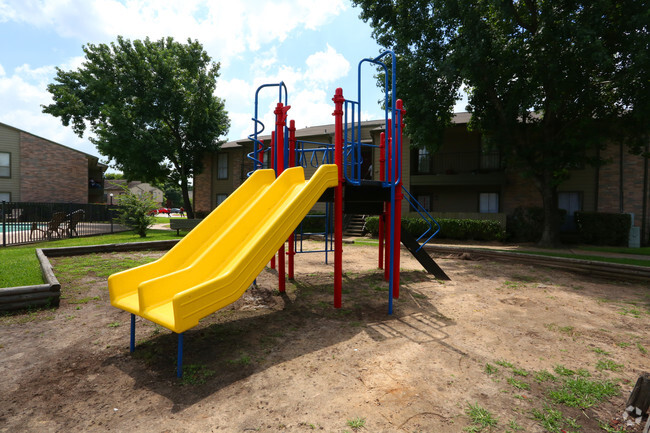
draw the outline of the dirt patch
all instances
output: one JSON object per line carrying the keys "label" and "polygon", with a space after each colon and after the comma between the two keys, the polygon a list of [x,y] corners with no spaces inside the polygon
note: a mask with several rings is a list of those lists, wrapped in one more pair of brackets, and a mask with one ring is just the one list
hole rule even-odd
{"label": "dirt patch", "polygon": [[[607,423],[621,416],[624,404],[640,372],[649,370],[650,293],[648,285],[606,281],[542,267],[438,257],[437,261],[453,281],[440,282],[423,272],[419,264],[403,250],[401,292],[392,316],[387,315],[388,293],[382,271],[376,269],[376,247],[345,245],[344,256],[343,309],[333,309],[333,266],[324,264],[322,253],[296,255],[296,279],[283,295],[277,292],[277,273],[267,268],[257,280],[258,284],[233,305],[201,321],[200,325],[185,334],[185,378],[175,378],[176,337],[164,328],[137,318],[137,351],[129,354],[129,314],[110,306],[105,276],[70,269],[76,258],[53,258],[54,271],[63,284],[61,308],[0,317],[0,396],[0,431],[169,431],[180,432],[311,431],[344,432],[363,423],[362,432],[461,432],[473,426],[468,411],[472,404],[487,410],[499,423],[491,431],[547,432],[535,414],[544,414],[547,408],[560,410],[565,418],[574,418],[581,428],[566,431],[600,432],[599,421]],[[617,395],[587,408],[574,408],[552,401],[549,392],[562,386],[566,378],[616,384]],[[108,262],[144,254],[140,253],[98,256]],[[159,253],[146,253],[152,260]]]}

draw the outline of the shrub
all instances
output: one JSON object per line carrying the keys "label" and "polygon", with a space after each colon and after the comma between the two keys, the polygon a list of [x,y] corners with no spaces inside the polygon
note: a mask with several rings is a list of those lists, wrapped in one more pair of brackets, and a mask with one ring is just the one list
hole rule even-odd
{"label": "shrub", "polygon": [[378,236],[379,218],[378,216],[368,216],[370,217],[366,217],[364,229],[364,232],[369,233],[373,236]]}
{"label": "shrub", "polygon": [[[440,231],[436,237],[441,238],[464,240],[483,240],[487,241],[496,240],[503,240],[505,235],[502,227],[497,221],[487,220],[447,219],[440,219],[436,221],[441,225]],[[425,232],[429,227],[428,223],[421,218],[402,218],[402,227],[409,233],[417,238]],[[374,236],[378,236],[379,217],[374,216],[366,218],[365,230]]]}
{"label": "shrub", "polygon": [[118,217],[121,224],[131,228],[141,237],[146,237],[147,230],[155,221],[155,217],[149,213],[158,207],[156,202],[153,199],[150,194],[135,194],[130,191],[126,185],[122,186],[124,193],[117,197],[119,206],[118,211]]}
{"label": "shrub", "polygon": [[629,238],[629,233],[631,225],[631,216],[627,214],[601,213],[593,212],[576,212],[575,217],[577,226],[581,241],[588,244],[605,245],[627,245]]}
{"label": "shrub", "polygon": [[[326,221],[325,214],[321,213],[310,213],[301,221],[302,226],[298,226],[299,231],[301,228],[303,233],[324,233],[326,225]],[[333,221],[331,221],[330,227],[330,231],[333,231]]]}
{"label": "shrub", "polygon": [[[507,236],[508,240],[516,242],[536,242],[540,240],[543,232],[544,220],[544,210],[540,207],[517,207],[512,214],[507,216]],[[565,220],[566,215],[566,210],[560,208],[556,217],[558,223]]]}

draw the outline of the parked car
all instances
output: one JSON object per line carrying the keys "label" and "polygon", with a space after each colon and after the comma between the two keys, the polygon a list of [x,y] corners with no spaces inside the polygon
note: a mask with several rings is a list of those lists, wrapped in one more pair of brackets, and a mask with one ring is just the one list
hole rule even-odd
{"label": "parked car", "polygon": [[173,213],[177,213],[177,214],[181,212],[180,209],[181,208],[171,208],[170,212]]}
{"label": "parked car", "polygon": [[157,209],[156,213],[159,214],[167,214],[169,217],[170,213],[170,209],[166,208],[162,207],[164,208],[161,208]]}

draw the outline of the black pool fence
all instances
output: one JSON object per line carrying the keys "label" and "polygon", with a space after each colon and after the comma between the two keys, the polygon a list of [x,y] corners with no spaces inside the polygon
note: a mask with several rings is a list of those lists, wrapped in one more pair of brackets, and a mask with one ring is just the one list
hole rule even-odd
{"label": "black pool fence", "polygon": [[117,212],[118,206],[102,204],[54,203],[18,202],[4,202],[0,202],[0,225],[1,245],[5,246],[82,236],[88,236],[126,231],[130,229],[120,225],[117,221]]}

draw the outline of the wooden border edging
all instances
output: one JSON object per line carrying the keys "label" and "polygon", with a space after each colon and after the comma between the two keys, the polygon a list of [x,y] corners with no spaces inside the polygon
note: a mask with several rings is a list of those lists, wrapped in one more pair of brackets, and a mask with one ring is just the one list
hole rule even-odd
{"label": "wooden border edging", "polygon": [[583,273],[612,279],[625,280],[641,280],[646,281],[650,280],[650,267],[639,266],[607,262],[579,259],[547,256],[514,252],[475,248],[456,247],[433,245],[426,245],[425,248],[431,253],[461,255],[459,254],[468,253],[474,258],[481,258],[494,260],[513,261],[535,265],[564,269],[569,271]]}
{"label": "wooden border edging", "polygon": [[30,307],[36,307],[59,306],[61,285],[54,273],[48,257],[72,256],[95,253],[150,250],[166,250],[174,246],[180,240],[168,240],[164,241],[139,242],[120,244],[111,244],[53,248],[39,248],[35,250],[45,284],[4,288],[0,288],[0,311],[22,309]]}

